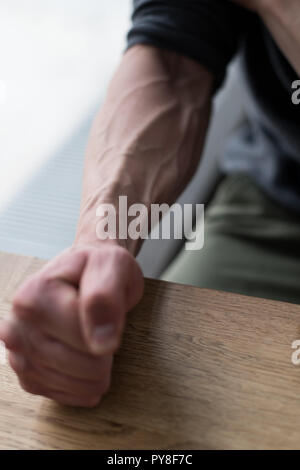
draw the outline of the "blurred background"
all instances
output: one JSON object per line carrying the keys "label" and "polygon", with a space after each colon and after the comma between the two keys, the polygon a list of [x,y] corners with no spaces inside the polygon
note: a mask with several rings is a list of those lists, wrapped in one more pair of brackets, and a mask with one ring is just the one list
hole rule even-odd
{"label": "blurred background", "polygon": [[115,0],[111,2],[100,0],[0,0],[0,147],[1,161],[0,184],[0,209],[15,195],[19,185],[23,185],[27,177],[51,155],[81,122],[83,117],[102,99],[109,78],[118,61],[125,44],[125,35],[129,25],[130,7],[130,0]]}
{"label": "blurred background", "polygon": [[125,36],[128,28],[130,15],[130,0],[116,0],[109,2],[102,0],[0,0],[0,152],[1,158],[0,181],[0,208],[2,209],[16,193],[30,175],[48,159],[75,130],[86,116],[102,99],[110,76],[120,57],[125,44]]}
{"label": "blurred background", "polygon": [[96,110],[103,99],[108,82],[124,50],[126,33],[130,22],[131,0],[116,0],[109,2],[102,0],[0,0],[0,226],[0,250],[49,258],[71,243],[78,209],[82,163],[89,125]]}
{"label": "blurred background", "polygon": [[[132,0],[39,0],[0,0],[0,247],[0,251],[50,258],[69,246],[73,241],[79,208],[83,159],[90,126],[93,116],[103,101],[108,82],[121,57],[126,44],[126,36],[130,23]],[[243,118],[236,68],[233,64],[227,86],[217,95],[214,115],[203,159],[195,179],[180,198],[181,203],[206,202],[218,176],[218,156],[222,150],[226,136],[240,123]],[[158,276],[181,246],[180,240],[168,241],[146,241],[139,259],[145,274],[154,277]]]}

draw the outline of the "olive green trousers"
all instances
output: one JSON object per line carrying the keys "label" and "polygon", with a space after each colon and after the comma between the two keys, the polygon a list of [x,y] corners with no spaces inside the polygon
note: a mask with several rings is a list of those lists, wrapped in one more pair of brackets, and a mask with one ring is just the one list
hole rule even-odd
{"label": "olive green trousers", "polygon": [[245,174],[235,174],[225,178],[221,183],[212,201],[205,211],[205,234],[204,249],[197,251],[188,251],[183,249],[161,276],[164,280],[272,299],[300,303],[300,217],[273,202]]}

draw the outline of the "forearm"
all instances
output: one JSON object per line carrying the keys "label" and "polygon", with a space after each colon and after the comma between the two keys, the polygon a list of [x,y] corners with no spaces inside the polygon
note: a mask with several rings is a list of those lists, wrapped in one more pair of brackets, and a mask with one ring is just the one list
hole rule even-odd
{"label": "forearm", "polygon": [[[81,211],[76,238],[76,242],[97,243],[96,228],[97,221],[96,211],[100,204],[110,203],[117,207],[119,195],[125,195],[128,199],[128,205],[135,203],[143,203],[148,209],[152,203],[173,202],[184,188],[197,166],[202,149],[209,120],[213,79],[211,74],[195,62],[171,52],[161,51],[155,48],[141,45],[128,50],[110,85],[105,103],[94,121],[88,145],[85,165]],[[119,241],[133,253],[137,252],[139,243],[133,240]]]}

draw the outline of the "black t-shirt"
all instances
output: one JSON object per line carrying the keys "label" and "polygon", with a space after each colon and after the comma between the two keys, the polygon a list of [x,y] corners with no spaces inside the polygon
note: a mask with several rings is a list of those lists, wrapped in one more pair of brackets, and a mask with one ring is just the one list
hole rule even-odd
{"label": "black t-shirt", "polygon": [[282,54],[260,19],[254,14],[226,0],[134,0],[134,8],[132,26],[128,34],[128,48],[139,43],[152,45],[172,50],[194,59],[212,71],[216,80],[216,88],[222,83],[226,72],[226,67],[237,51],[240,55],[243,73],[246,82],[245,97],[249,121],[230,142],[221,163],[223,170],[227,172],[241,171],[249,173],[256,182],[274,199],[290,208],[300,212],[300,156],[299,107],[292,103],[292,82],[297,79],[297,75]]}

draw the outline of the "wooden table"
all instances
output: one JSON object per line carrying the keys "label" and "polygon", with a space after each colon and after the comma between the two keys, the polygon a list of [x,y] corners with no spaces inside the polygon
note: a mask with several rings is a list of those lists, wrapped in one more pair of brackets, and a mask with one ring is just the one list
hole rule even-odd
{"label": "wooden table", "polygon": [[[14,375],[5,364],[0,365],[0,449],[181,449],[300,448],[300,367],[291,363],[292,342],[300,338],[300,306],[148,280],[143,301],[129,316],[123,346],[116,359],[112,389],[97,409],[89,410],[61,407],[48,400],[27,394],[21,390]],[[4,317],[9,311],[12,294],[19,283],[44,263],[39,260],[0,253],[0,315]]]}

